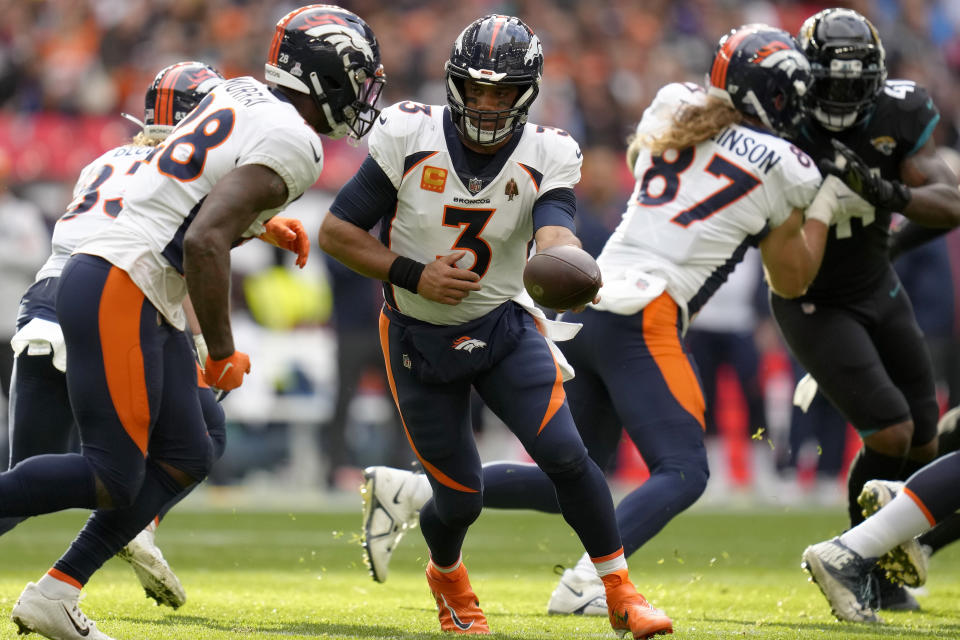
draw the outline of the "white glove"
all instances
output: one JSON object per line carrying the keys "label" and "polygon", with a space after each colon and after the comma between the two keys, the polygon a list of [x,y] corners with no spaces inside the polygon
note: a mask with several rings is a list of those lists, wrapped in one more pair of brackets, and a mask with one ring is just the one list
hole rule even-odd
{"label": "white glove", "polygon": [[198,360],[202,369],[205,368],[207,359],[209,355],[208,349],[204,338],[202,334],[194,334],[193,338],[197,354]]}
{"label": "white glove", "polygon": [[793,404],[801,409],[806,414],[818,390],[818,382],[807,372],[796,385],[793,398]]}
{"label": "white glove", "polygon": [[870,224],[875,218],[875,208],[852,190],[841,180],[833,175],[828,175],[823,181],[814,199],[806,211],[806,217],[810,219],[816,219],[827,225],[837,225],[837,238],[845,238],[851,236],[850,219],[854,217],[862,217],[864,225]]}

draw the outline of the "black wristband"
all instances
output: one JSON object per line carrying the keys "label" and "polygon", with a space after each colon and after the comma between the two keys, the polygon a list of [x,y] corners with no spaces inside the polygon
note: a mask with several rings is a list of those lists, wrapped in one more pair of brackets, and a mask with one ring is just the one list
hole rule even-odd
{"label": "black wristband", "polygon": [[422,263],[404,256],[398,256],[391,265],[388,274],[388,281],[392,284],[402,287],[416,294],[421,275],[426,265]]}

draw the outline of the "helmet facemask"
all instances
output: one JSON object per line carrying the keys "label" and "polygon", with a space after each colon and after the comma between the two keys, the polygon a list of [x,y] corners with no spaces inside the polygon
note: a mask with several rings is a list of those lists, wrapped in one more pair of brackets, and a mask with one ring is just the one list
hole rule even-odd
{"label": "helmet facemask", "polygon": [[854,125],[866,116],[875,97],[881,89],[885,80],[885,72],[873,64],[865,68],[864,61],[856,58],[846,59],[836,57],[829,60],[829,67],[818,64],[813,67],[814,84],[811,91],[809,102],[810,112],[824,128],[833,131],[841,131]]}
{"label": "helmet facemask", "polygon": [[447,96],[453,121],[461,135],[469,141],[482,146],[496,145],[506,139],[517,129],[526,123],[529,109],[538,92],[536,84],[519,85],[490,82],[488,71],[469,68],[468,72],[471,78],[478,82],[495,86],[517,86],[517,95],[511,108],[497,110],[480,110],[466,105],[466,79],[448,71],[447,76]]}

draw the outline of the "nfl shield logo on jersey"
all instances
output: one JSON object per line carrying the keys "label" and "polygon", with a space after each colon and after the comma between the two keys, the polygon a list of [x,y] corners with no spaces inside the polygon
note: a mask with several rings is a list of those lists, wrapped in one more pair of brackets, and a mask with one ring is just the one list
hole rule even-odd
{"label": "nfl shield logo on jersey", "polygon": [[471,178],[468,183],[467,187],[471,194],[475,195],[481,190],[483,185],[481,180],[477,178]]}

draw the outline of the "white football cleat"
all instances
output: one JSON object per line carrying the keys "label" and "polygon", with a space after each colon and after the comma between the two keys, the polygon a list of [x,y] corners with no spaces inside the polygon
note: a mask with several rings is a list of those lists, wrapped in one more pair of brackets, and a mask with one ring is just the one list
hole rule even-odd
{"label": "white football cleat", "polygon": [[392,553],[407,530],[417,526],[419,510],[422,504],[416,504],[417,483],[422,481],[422,475],[409,471],[382,466],[372,466],[364,469],[364,483],[361,487],[363,510],[362,544],[364,551],[364,559],[373,579],[378,582],[385,582]]}
{"label": "white football cleat", "polygon": [[548,604],[548,614],[568,614],[608,616],[605,587],[600,577],[594,572],[590,575],[575,569],[565,569],[562,574],[558,585],[552,594]]}
{"label": "white football cleat", "polygon": [[80,597],[60,599],[52,599],[45,596],[34,582],[30,582],[20,596],[12,611],[11,619],[18,627],[18,635],[34,632],[53,640],[114,640],[98,630],[96,626],[79,608]]}
{"label": "white football cleat", "polygon": [[152,522],[120,551],[116,555],[131,565],[147,596],[155,600],[158,604],[178,608],[186,602],[186,593],[180,581],[174,573],[155,543],[156,523]]}
{"label": "white football cleat", "polygon": [[[895,583],[915,588],[923,585],[928,577],[929,555],[916,537],[892,549],[878,559],[879,566],[885,571],[887,576]],[[871,480],[866,482],[857,500],[865,517],[869,517],[891,501],[904,486],[903,482],[880,480]]]}

